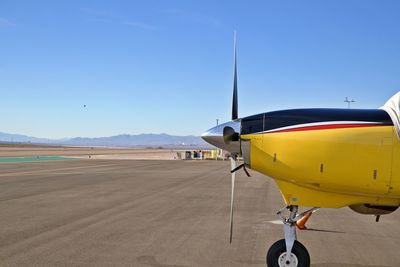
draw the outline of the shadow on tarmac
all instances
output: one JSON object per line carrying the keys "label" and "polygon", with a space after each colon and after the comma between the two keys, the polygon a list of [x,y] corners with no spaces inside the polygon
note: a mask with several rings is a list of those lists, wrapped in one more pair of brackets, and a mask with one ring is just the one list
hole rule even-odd
{"label": "shadow on tarmac", "polygon": [[[338,233],[343,234],[346,232],[338,231],[330,230],[318,229],[312,228],[308,228],[304,230],[307,231],[314,231],[319,232],[334,233]],[[372,266],[370,267],[374,267],[376,266]]]}
{"label": "shadow on tarmac", "polygon": [[336,263],[320,263],[318,264],[311,264],[311,267],[389,267],[391,266],[381,265],[366,265],[354,264]]}

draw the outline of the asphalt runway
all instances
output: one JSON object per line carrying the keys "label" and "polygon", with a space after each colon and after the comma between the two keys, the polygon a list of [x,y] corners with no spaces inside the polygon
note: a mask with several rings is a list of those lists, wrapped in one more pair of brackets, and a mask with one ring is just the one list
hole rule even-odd
{"label": "asphalt runway", "polygon": [[[248,179],[240,170],[237,181],[234,236],[233,243],[229,245],[229,217],[230,185],[229,162],[199,161],[144,161],[122,160],[77,160],[69,161],[0,164],[0,266],[144,266],[167,267],[200,266],[265,266],[265,252],[274,241],[283,238],[282,225],[276,224],[278,219],[275,214],[284,204],[273,181],[255,172]],[[381,217],[381,221],[376,223],[373,216],[360,215],[344,208],[337,210],[320,210],[312,216],[308,225],[312,230],[298,231],[299,240],[308,248],[314,266],[327,267],[400,266],[400,212]]]}

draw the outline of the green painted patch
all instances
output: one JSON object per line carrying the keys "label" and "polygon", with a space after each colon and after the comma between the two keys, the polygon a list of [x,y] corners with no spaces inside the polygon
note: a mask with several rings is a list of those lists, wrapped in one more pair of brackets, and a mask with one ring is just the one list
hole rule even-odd
{"label": "green painted patch", "polygon": [[38,156],[36,157],[0,157],[0,163],[4,163],[23,162],[27,162],[46,161],[54,161],[73,160],[78,160],[75,158],[70,158],[59,156]]}

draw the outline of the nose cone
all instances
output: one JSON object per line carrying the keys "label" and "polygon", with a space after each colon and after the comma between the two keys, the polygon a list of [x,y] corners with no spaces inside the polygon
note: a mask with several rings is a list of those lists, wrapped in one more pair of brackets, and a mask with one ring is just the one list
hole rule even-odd
{"label": "nose cone", "polygon": [[217,126],[210,129],[203,133],[201,137],[208,143],[217,147],[221,149],[226,150],[232,153],[240,153],[240,144],[239,140],[240,132],[240,120],[234,120],[236,121],[231,121]]}

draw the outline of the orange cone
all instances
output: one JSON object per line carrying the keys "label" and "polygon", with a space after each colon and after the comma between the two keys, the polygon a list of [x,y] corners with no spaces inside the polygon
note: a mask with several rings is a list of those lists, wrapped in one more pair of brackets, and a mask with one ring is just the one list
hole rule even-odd
{"label": "orange cone", "polygon": [[296,222],[296,226],[297,226],[299,230],[305,230],[308,228],[305,225],[309,218],[311,217],[312,213],[313,212],[309,212],[302,217],[302,218],[297,221]]}

